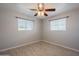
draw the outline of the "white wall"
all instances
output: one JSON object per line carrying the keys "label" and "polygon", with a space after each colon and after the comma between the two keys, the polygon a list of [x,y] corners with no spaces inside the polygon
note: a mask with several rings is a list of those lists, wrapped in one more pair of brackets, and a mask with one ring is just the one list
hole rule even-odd
{"label": "white wall", "polygon": [[67,25],[67,30],[65,31],[51,31],[49,27],[51,27],[49,25],[49,21],[47,21],[50,20],[49,18],[48,20],[46,19],[43,21],[43,39],[48,41],[49,42],[56,43],[61,45],[70,47],[75,49],[79,49],[79,9],[75,9],[77,10],[74,10],[64,13],[58,15],[54,17],[52,17],[52,21],[54,19],[60,18],[65,16],[69,16],[69,18],[67,19],[67,23],[66,27]]}
{"label": "white wall", "polygon": [[[11,9],[0,8],[0,50],[8,48],[17,46],[28,42],[40,40],[41,38],[40,29],[40,25],[41,21],[37,19],[32,18],[28,18],[27,16],[20,13],[16,11],[10,10]],[[14,17],[16,16],[25,17],[23,18],[34,20],[34,29],[31,31],[18,31],[17,28],[18,30],[17,25],[17,19]]]}
{"label": "white wall", "polygon": [[[32,18],[27,17],[27,16],[20,13],[12,10],[8,10],[6,9],[0,8],[0,50],[7,48],[8,48],[16,46],[29,42],[44,39],[42,40],[46,40],[53,43],[53,42],[56,43],[66,46],[77,49],[79,49],[79,10],[70,11],[65,13],[63,13],[54,17],[52,17],[52,20],[58,18],[66,16],[70,16],[69,17],[67,20],[67,30],[65,31],[50,31],[49,26],[49,21],[47,21],[51,19],[46,19],[40,20]],[[26,18],[26,19],[30,19],[35,21],[34,28],[32,31],[17,31],[17,18],[16,20],[15,16],[20,16]]]}

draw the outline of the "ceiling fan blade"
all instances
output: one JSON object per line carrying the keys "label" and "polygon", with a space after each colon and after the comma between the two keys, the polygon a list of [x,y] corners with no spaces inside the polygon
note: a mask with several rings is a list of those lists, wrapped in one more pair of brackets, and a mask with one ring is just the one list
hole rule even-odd
{"label": "ceiling fan blade", "polygon": [[57,9],[54,8],[50,8],[52,9],[45,9],[45,11],[55,11]]}
{"label": "ceiling fan blade", "polygon": [[37,16],[37,12],[36,14],[33,16]]}
{"label": "ceiling fan blade", "polygon": [[37,11],[37,9],[29,9],[33,11]]}
{"label": "ceiling fan blade", "polygon": [[46,16],[48,16],[48,14],[46,13],[43,14]]}

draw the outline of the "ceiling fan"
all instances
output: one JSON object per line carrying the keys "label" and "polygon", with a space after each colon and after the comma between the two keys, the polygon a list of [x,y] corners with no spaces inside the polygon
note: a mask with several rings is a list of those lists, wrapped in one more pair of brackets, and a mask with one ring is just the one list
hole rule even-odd
{"label": "ceiling fan", "polygon": [[34,16],[47,16],[49,15],[45,12],[53,11],[57,10],[55,8],[51,8],[45,9],[45,7],[44,3],[38,3],[37,5],[37,9],[31,9],[29,10],[36,11],[37,11]]}

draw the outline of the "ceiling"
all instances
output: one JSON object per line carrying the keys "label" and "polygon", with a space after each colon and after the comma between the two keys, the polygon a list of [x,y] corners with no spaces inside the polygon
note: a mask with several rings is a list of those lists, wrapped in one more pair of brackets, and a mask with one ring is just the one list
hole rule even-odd
{"label": "ceiling", "polygon": [[0,7],[9,9],[18,11],[26,15],[26,16],[38,18],[46,18],[57,15],[58,14],[68,11],[78,8],[79,8],[79,3],[45,3],[45,8],[56,8],[56,11],[54,12],[47,12],[48,16],[44,16],[40,17],[38,16],[34,16],[34,15],[36,12],[30,10],[30,9],[35,8],[37,8],[37,3],[0,3]]}

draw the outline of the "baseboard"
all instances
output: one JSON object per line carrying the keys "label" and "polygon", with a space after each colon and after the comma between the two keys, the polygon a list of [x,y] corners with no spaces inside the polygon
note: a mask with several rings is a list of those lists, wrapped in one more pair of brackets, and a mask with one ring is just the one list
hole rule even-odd
{"label": "baseboard", "polygon": [[33,41],[26,43],[13,47],[8,48],[0,50],[0,52],[2,52],[12,49],[20,47],[31,44],[36,43],[41,41],[45,42],[58,46],[71,50],[77,52],[79,52],[79,50],[77,49],[76,49],[69,47],[62,45],[56,43],[50,42],[46,40],[35,40],[37,41]]}
{"label": "baseboard", "polygon": [[54,45],[62,47],[66,49],[68,49],[79,53],[79,50],[77,49],[72,48],[67,46],[61,45],[56,43],[50,42],[46,40],[41,40],[43,41]]}
{"label": "baseboard", "polygon": [[41,41],[39,40],[35,40],[37,41],[33,41],[26,43],[16,46],[8,48],[7,48],[0,50],[0,52],[2,52],[12,49],[20,47],[31,44],[36,43]]}

